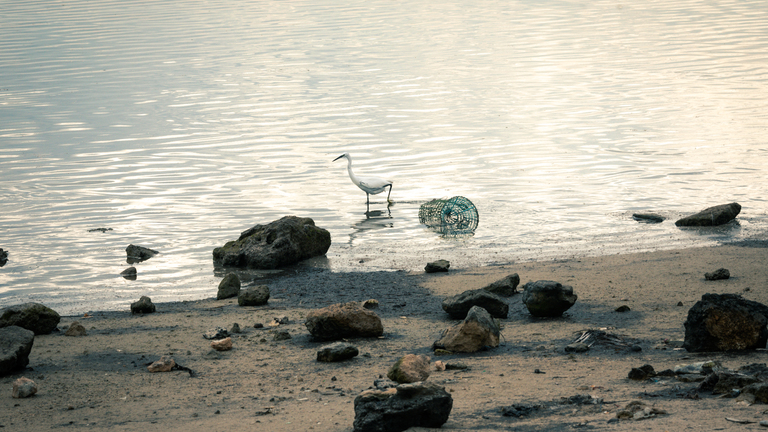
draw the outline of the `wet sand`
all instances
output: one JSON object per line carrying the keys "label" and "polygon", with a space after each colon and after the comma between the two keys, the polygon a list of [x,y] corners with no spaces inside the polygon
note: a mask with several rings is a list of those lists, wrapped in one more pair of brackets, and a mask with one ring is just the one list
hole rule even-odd
{"label": "wet sand", "polygon": [[[689,308],[706,293],[734,293],[768,305],[768,250],[763,243],[746,244],[454,270],[440,274],[394,272],[340,273],[314,269],[270,281],[271,296],[268,307],[239,307],[235,299],[158,304],[156,313],[138,317],[126,312],[91,313],[88,317],[63,317],[59,326],[62,330],[76,320],[85,325],[88,336],[67,338],[63,331],[36,337],[26,372],[0,378],[5,400],[0,406],[0,425],[7,430],[32,431],[46,430],[133,431],[177,430],[352,431],[355,396],[373,384],[402,354],[428,354],[433,360],[466,364],[469,370],[433,372],[429,380],[445,386],[455,399],[451,416],[442,429],[472,431],[589,429],[594,430],[715,430],[735,427],[726,417],[752,421],[768,420],[767,406],[704,394],[697,401],[681,397],[697,385],[669,378],[640,382],[626,379],[631,368],[651,363],[657,371],[703,360],[718,360],[730,368],[767,360],[764,350],[741,353],[689,353],[675,345],[684,338],[684,324]],[[510,316],[502,321],[502,346],[478,353],[435,357],[430,348],[441,331],[455,323],[439,307],[444,297],[480,287],[516,272],[523,282],[545,279],[572,285],[579,301],[560,319],[534,319],[527,312],[518,294],[509,298]],[[326,343],[313,340],[304,326],[304,317],[312,309],[336,303],[377,298],[385,335],[374,339],[351,339],[361,354],[350,361],[330,364],[315,361],[317,350]],[[602,407],[561,406],[523,418],[501,416],[501,408],[520,402],[547,402],[585,393],[604,400]],[[626,347],[597,342],[587,353],[567,354],[563,348],[588,329],[600,329],[626,343]],[[669,413],[646,420],[611,422],[618,409],[637,399]],[[214,356],[203,333],[216,327],[230,328],[238,322],[243,333],[233,335],[234,349]],[[172,355],[177,363],[195,371],[195,378],[183,370],[150,374],[145,367],[163,355]],[[11,383],[21,375],[37,381],[39,392],[28,399],[11,399]],[[729,280],[706,281],[703,274],[723,267],[731,270]],[[275,329],[289,331],[291,340],[273,341]],[[291,322],[273,328],[268,324],[277,316],[287,316]],[[758,424],[745,424],[739,430],[760,430]],[[628,305],[630,312],[615,312],[616,307]]]}

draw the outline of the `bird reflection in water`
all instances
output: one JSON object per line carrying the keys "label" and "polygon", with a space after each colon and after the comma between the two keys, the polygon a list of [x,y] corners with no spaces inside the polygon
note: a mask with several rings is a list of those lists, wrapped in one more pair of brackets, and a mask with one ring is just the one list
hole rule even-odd
{"label": "bird reflection in water", "polygon": [[381,229],[394,227],[393,218],[389,206],[386,211],[378,210],[369,210],[365,212],[365,218],[360,220],[352,225],[354,232],[350,233],[349,244],[352,244],[358,237],[366,232]]}

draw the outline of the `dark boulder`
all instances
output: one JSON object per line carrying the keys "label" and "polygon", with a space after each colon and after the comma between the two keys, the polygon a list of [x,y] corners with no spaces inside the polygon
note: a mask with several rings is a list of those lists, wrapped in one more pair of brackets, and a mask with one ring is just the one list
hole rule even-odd
{"label": "dark boulder", "polygon": [[160,252],[144,247],[131,244],[126,247],[127,259],[127,264],[132,264],[144,261],[158,254]]}
{"label": "dark boulder", "polygon": [[4,266],[7,263],[8,259],[8,252],[3,250],[4,249],[0,248],[0,267]]}
{"label": "dark boulder", "polygon": [[523,292],[522,301],[533,316],[540,317],[559,317],[566,311],[576,303],[577,295],[573,294],[573,290],[571,286],[561,284],[557,282],[541,280],[534,282],[529,282],[524,285]]}
{"label": "dark boulder", "polygon": [[129,280],[136,280],[137,278],[137,270],[135,267],[131,266],[121,272],[120,274],[124,279]]}
{"label": "dark boulder", "polygon": [[719,205],[707,208],[698,213],[686,217],[678,220],[675,223],[676,226],[683,227],[715,226],[727,223],[734,219],[740,213],[741,207],[739,204],[734,202],[734,203]]}
{"label": "dark boulder", "polygon": [[376,337],[383,334],[383,328],[382,321],[376,313],[362,307],[357,301],[348,303],[331,305],[327,307],[311,311],[307,314],[305,325],[312,336],[322,340],[336,340],[349,337]]}
{"label": "dark boulder", "polygon": [[322,362],[338,362],[350,359],[360,354],[358,348],[348,343],[342,342],[337,342],[332,344],[323,346],[320,350],[317,351],[317,361]]}
{"label": "dark boulder", "polygon": [[443,259],[428,263],[425,267],[425,272],[427,273],[448,272],[450,265],[449,261]]}
{"label": "dark boulder", "polygon": [[464,291],[466,292],[444,299],[442,303],[442,309],[450,315],[454,319],[464,319],[469,311],[474,306],[478,306],[483,308],[492,316],[498,318],[506,318],[508,314],[509,306],[502,298],[497,295],[483,289]]}
{"label": "dark boulder", "polygon": [[133,302],[130,306],[132,314],[143,314],[152,313],[156,311],[156,306],[152,302],[150,298],[146,296],[141,296],[137,302]]}
{"label": "dark boulder", "polygon": [[635,213],[631,216],[637,221],[647,223],[662,223],[665,219],[664,217],[654,213]]}
{"label": "dark boulder", "polygon": [[500,296],[507,297],[511,296],[517,293],[517,287],[520,282],[520,277],[516,272],[505,277],[482,288],[483,289],[490,292]]}
{"label": "dark boulder", "polygon": [[259,269],[273,269],[293,264],[305,259],[326,254],[331,244],[331,236],[327,230],[317,227],[312,219],[293,216],[287,216],[266,225],[257,225],[243,232],[237,240],[228,242],[224,246],[213,249],[213,259],[215,265],[231,267],[241,267]]}
{"label": "dark boulder", "polygon": [[220,300],[238,296],[240,293],[241,287],[241,283],[238,276],[233,273],[229,273],[223,278],[218,286],[217,296],[217,300]]}
{"label": "dark boulder", "polygon": [[381,390],[366,390],[354,399],[355,418],[353,424],[354,432],[399,432],[414,427],[439,428],[446,422],[451,412],[453,401],[451,396],[443,387],[430,383],[419,382],[410,384],[401,384],[393,389]]}
{"label": "dark boulder", "polygon": [[705,279],[710,281],[719,280],[724,280],[730,278],[730,274],[729,270],[724,268],[719,269],[712,272],[705,273]]}
{"label": "dark boulder", "polygon": [[0,312],[0,327],[13,326],[18,326],[33,331],[35,335],[41,335],[48,334],[55,330],[60,320],[60,315],[50,308],[41,304],[31,302],[4,308]]}
{"label": "dark boulder", "polygon": [[29,362],[29,357],[33,344],[35,335],[33,331],[22,328],[18,326],[7,326],[0,329],[0,376],[8,375],[25,368]]}
{"label": "dark boulder", "polygon": [[267,304],[270,297],[270,291],[268,285],[257,285],[241,291],[238,295],[238,306],[259,306]]}
{"label": "dark boulder", "polygon": [[684,324],[685,328],[684,348],[690,352],[727,351],[736,351],[765,348],[768,340],[768,307],[760,303],[744,299],[740,296],[735,294],[706,294],[689,310],[687,319]]}

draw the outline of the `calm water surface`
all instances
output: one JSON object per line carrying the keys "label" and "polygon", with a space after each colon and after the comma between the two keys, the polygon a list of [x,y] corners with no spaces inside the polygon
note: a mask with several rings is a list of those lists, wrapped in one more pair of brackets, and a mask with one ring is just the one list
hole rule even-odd
{"label": "calm water surface", "polygon": [[[210,252],[247,228],[290,214],[310,217],[333,234],[328,257],[311,263],[339,271],[420,269],[428,259],[447,258],[457,267],[682,247],[767,236],[768,105],[768,9],[763,1],[478,1],[235,1],[4,1],[0,23],[0,246],[11,253],[9,262],[0,269],[0,306],[27,301],[40,301],[67,315],[100,309],[122,309],[143,294],[160,301],[213,297],[222,274],[214,271]],[[419,206],[430,199],[458,195],[471,199],[480,211],[480,224],[474,236],[462,239],[443,238],[418,223]],[[344,162],[330,162],[345,150],[353,155],[356,171],[394,179],[393,204],[388,210],[383,195],[373,196],[373,217],[366,216],[365,194],[349,182]],[[679,230],[673,220],[708,206],[735,201],[744,207],[737,223],[711,230]],[[131,243],[159,250],[162,254],[138,265],[138,280],[129,282],[118,275],[127,265],[125,247]],[[630,217],[636,211],[654,211],[670,218],[660,225],[639,224]],[[113,228],[105,233],[87,231],[99,227]]]}

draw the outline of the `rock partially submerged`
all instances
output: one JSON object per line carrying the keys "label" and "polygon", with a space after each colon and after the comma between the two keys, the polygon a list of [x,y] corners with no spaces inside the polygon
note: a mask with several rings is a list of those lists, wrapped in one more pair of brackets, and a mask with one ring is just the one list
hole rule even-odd
{"label": "rock partially submerged", "polygon": [[631,216],[636,220],[640,222],[649,223],[662,223],[665,219],[664,217],[655,213],[635,213]]}
{"label": "rock partially submerged", "polygon": [[237,240],[228,242],[223,247],[214,248],[213,255],[214,264],[229,267],[241,267],[257,269],[274,269],[293,264],[305,259],[326,254],[331,244],[331,236],[327,230],[317,227],[312,219],[293,216],[287,216],[266,225],[257,225],[243,232]]}
{"label": "rock partially submerged", "polygon": [[311,311],[307,314],[305,325],[312,336],[322,340],[336,340],[349,337],[376,337],[383,334],[383,328],[382,321],[376,313],[363,307],[357,302],[349,302],[347,303],[330,305],[328,307]]}
{"label": "rock partially submerged", "polygon": [[497,324],[488,312],[484,309],[477,306],[471,308],[463,322],[447,329],[443,332],[440,339],[433,344],[433,350],[441,349],[453,352],[476,352],[487,347],[497,347],[499,344],[500,330]]}
{"label": "rock partially submerged", "polygon": [[573,288],[567,285],[563,285],[557,282],[541,280],[534,282],[529,282],[524,285],[522,301],[533,316],[538,317],[559,317],[566,311],[576,303],[577,295],[573,294]]}
{"label": "rock partially submerged", "polygon": [[144,261],[160,253],[158,251],[141,246],[137,246],[132,244],[126,247],[127,259],[127,263],[132,264]]}
{"label": "rock partially submerged", "polygon": [[0,376],[4,376],[25,368],[29,362],[29,357],[33,344],[35,335],[33,331],[17,326],[0,327]]}
{"label": "rock partially submerged", "polygon": [[509,306],[502,298],[495,294],[484,289],[478,289],[476,290],[469,290],[457,295],[446,298],[442,303],[442,309],[450,315],[454,319],[464,319],[469,311],[474,306],[478,306],[486,310],[492,316],[498,318],[506,318],[508,314]]}
{"label": "rock partially submerged", "polygon": [[725,351],[738,351],[765,348],[768,340],[768,306],[754,301],[747,300],[736,294],[704,294],[701,299],[689,310],[687,319],[684,324],[685,330],[684,348],[690,352]]}
{"label": "rock partially submerged", "polygon": [[418,382],[410,384],[401,384],[394,388],[383,390],[366,390],[354,399],[355,418],[353,425],[355,432],[401,432],[413,427],[439,428],[447,421],[452,408],[453,400],[450,394],[442,387],[435,384]]}
{"label": "rock partially submerged", "polygon": [[35,335],[41,335],[48,334],[55,330],[60,320],[60,315],[52,309],[39,303],[32,302],[11,306],[5,308],[0,311],[0,327],[13,326],[18,326],[33,331]]}
{"label": "rock partially submerged", "polygon": [[136,280],[137,278],[137,270],[135,267],[131,266],[122,271],[120,274],[124,279],[129,280]]}
{"label": "rock partially submerged", "polygon": [[690,227],[713,226],[721,225],[729,222],[735,218],[740,213],[741,207],[738,203],[734,202],[733,203],[714,206],[705,209],[698,213],[679,219],[674,224],[679,227]]}

